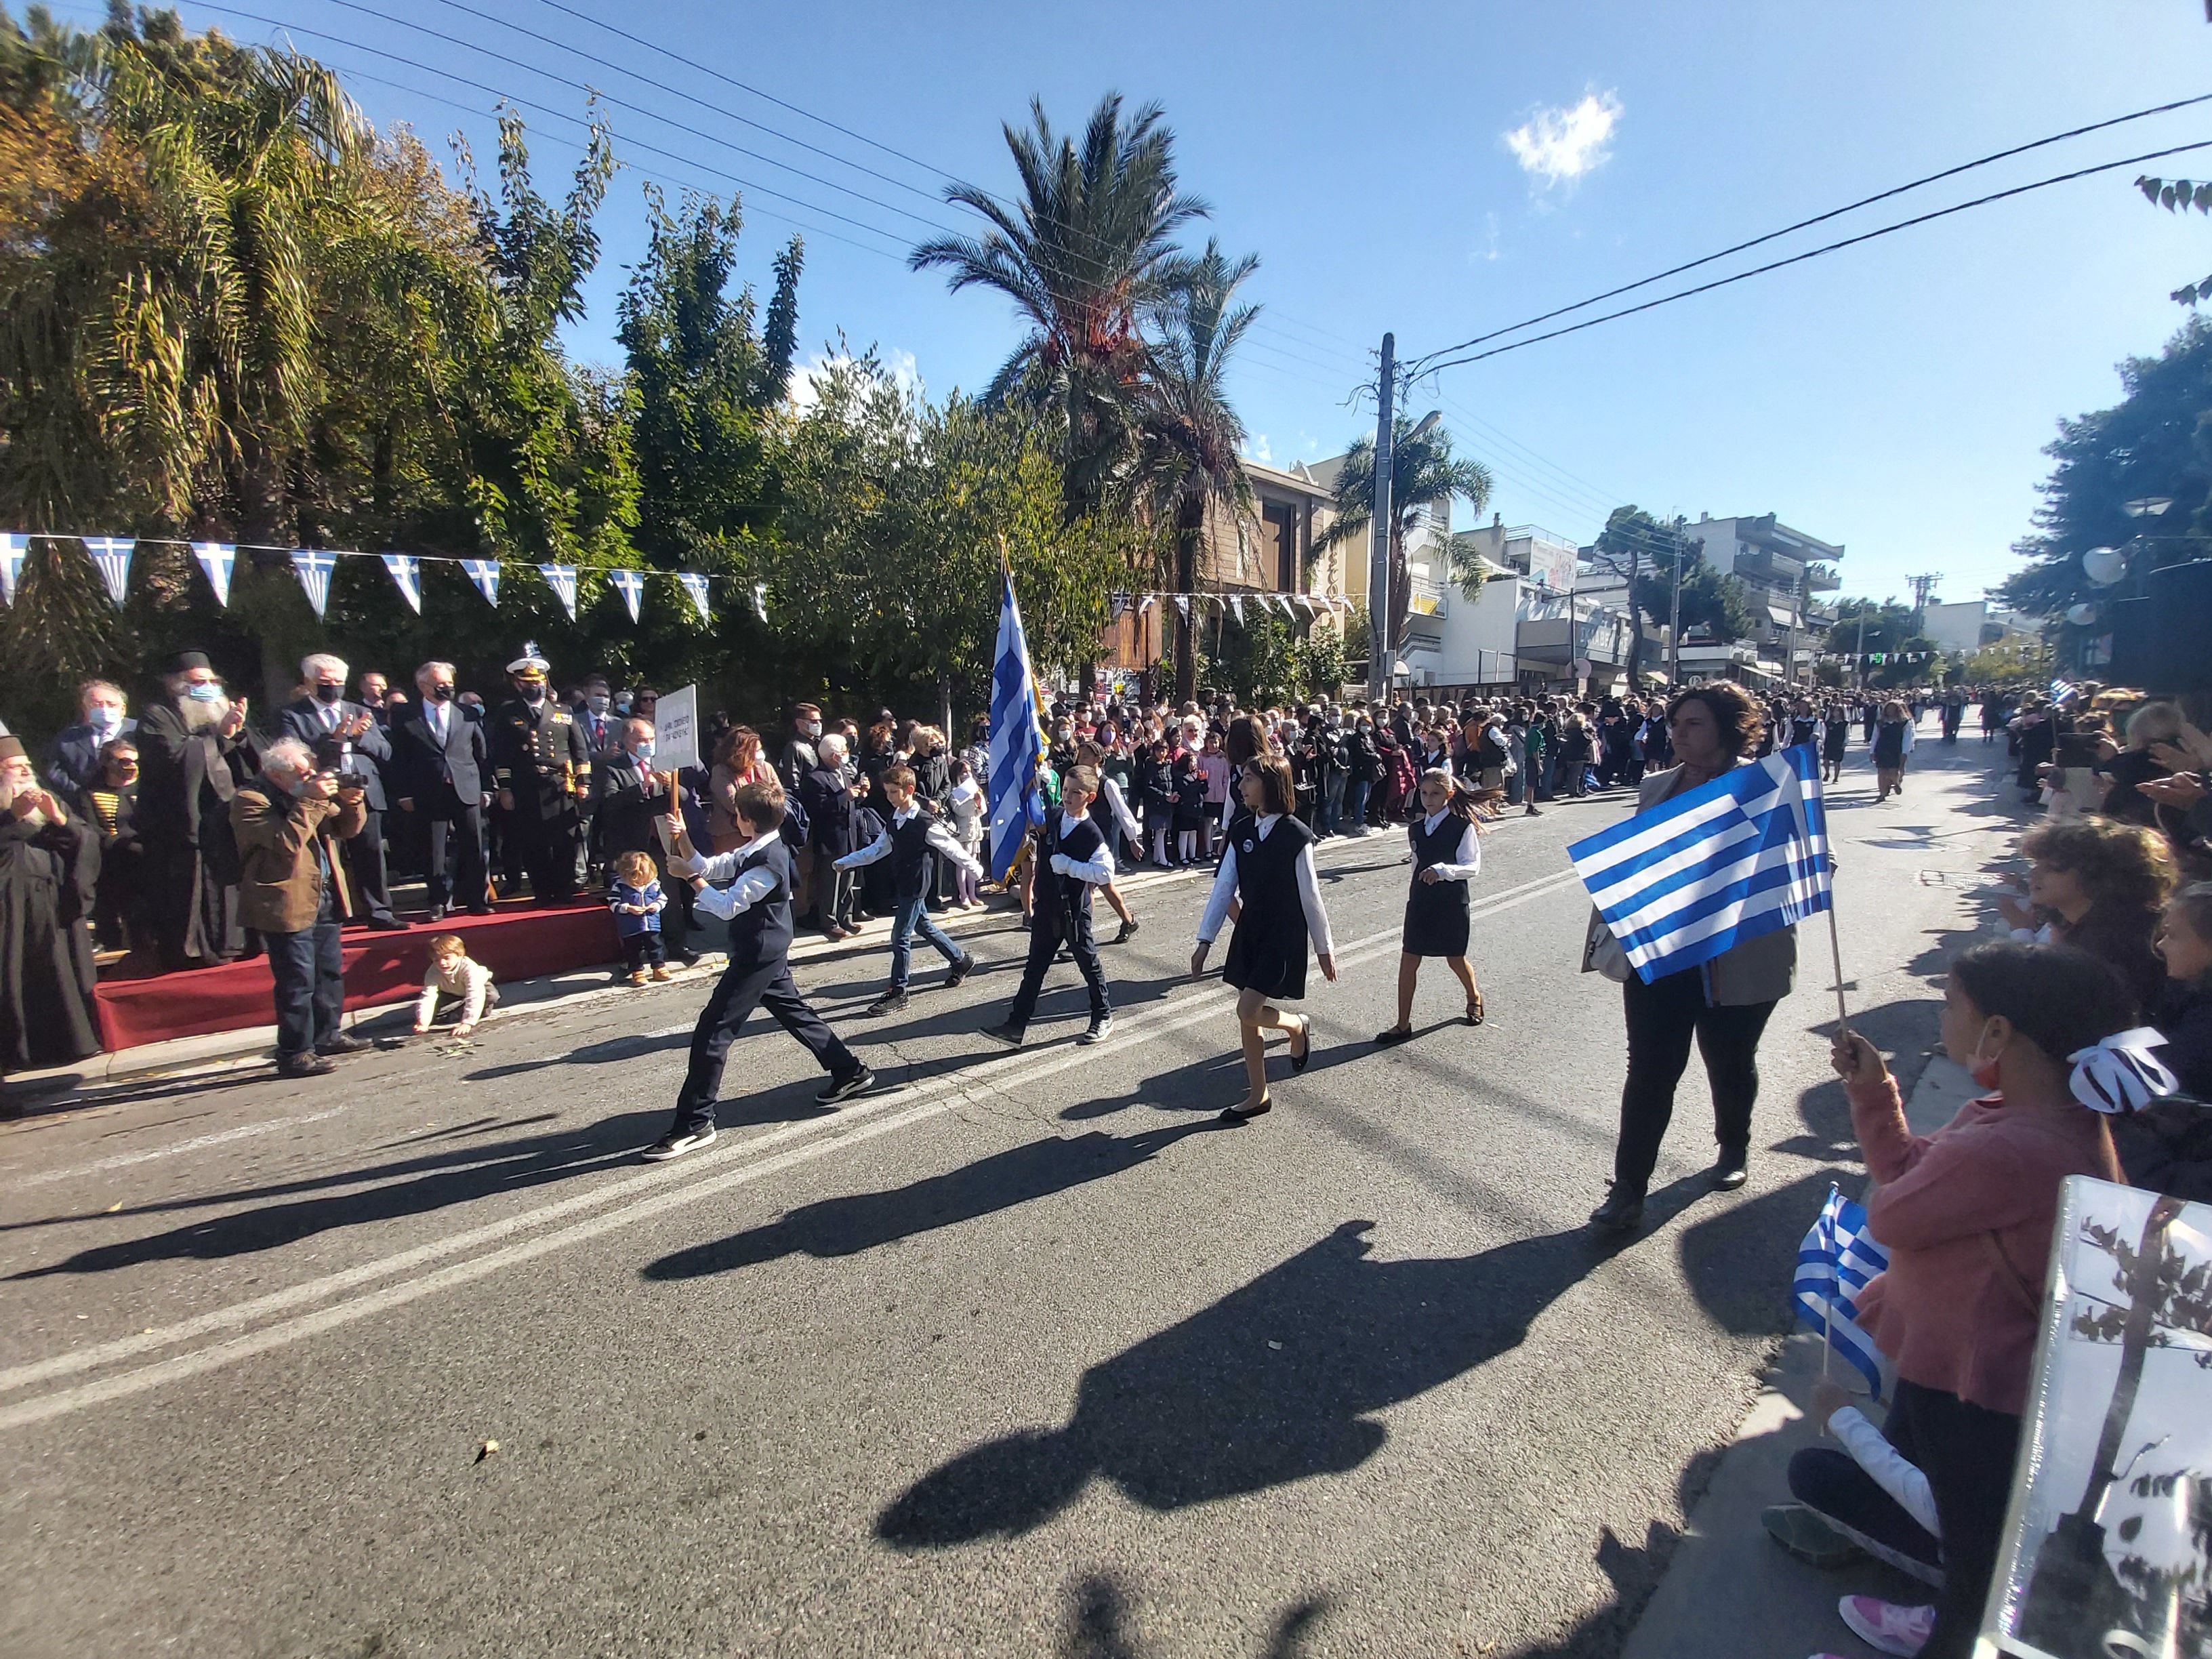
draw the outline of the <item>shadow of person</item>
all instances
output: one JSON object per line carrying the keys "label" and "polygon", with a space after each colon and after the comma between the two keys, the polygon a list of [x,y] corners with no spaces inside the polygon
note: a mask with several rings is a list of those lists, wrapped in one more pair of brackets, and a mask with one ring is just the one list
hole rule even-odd
{"label": "shadow of person", "polygon": [[1023,1534],[1054,1517],[1097,1475],[1113,1480],[1131,1500],[1162,1512],[1357,1467],[1382,1445],[1388,1431],[1372,1414],[1444,1382],[1519,1345],[1536,1316],[1610,1254],[1583,1229],[1522,1239],[1465,1257],[1378,1261],[1370,1254],[1368,1220],[1353,1220],[1210,1306],[1090,1369],[1079,1382],[1074,1414],[1063,1428],[1024,1430],[971,1449],[924,1477],[882,1510],[875,1531],[895,1547],[910,1551]]}
{"label": "shadow of person", "polygon": [[826,1200],[790,1212],[771,1224],[662,1256],[641,1270],[647,1279],[675,1280],[736,1270],[798,1254],[825,1258],[853,1255],[913,1235],[952,1225],[1124,1171],[1148,1161],[1176,1140],[1215,1127],[1210,1121],[1164,1127],[1123,1138],[1095,1132],[1070,1138],[1050,1136],[897,1188]]}

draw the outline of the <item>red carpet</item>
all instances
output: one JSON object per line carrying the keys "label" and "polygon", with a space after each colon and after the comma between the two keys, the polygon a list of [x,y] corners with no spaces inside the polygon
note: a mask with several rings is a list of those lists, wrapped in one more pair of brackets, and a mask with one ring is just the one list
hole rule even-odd
{"label": "red carpet", "polygon": [[[471,957],[491,969],[497,981],[532,978],[617,961],[622,957],[611,913],[598,900],[580,900],[566,908],[542,908],[501,905],[492,916],[453,916],[435,925],[422,921],[405,932],[379,932],[348,927],[342,937],[347,1007],[352,1010],[410,1000],[418,994],[427,968],[429,939],[450,932],[465,939]],[[274,1019],[272,981],[266,960],[256,959],[187,972],[102,978],[97,994],[103,1033],[111,1051],[173,1038],[270,1024]]]}

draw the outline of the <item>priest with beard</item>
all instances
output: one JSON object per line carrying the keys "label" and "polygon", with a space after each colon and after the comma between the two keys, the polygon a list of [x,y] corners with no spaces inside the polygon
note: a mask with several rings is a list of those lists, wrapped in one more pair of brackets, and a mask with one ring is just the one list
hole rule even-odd
{"label": "priest with beard", "polygon": [[88,925],[99,867],[98,840],[40,785],[22,742],[0,736],[0,1073],[66,1064],[100,1052],[92,943]]}
{"label": "priest with beard", "polygon": [[143,711],[137,736],[142,757],[137,813],[154,929],[162,966],[170,970],[227,962],[243,953],[246,941],[239,915],[240,859],[230,826],[229,804],[240,783],[259,774],[260,745],[246,727],[246,700],[230,701],[204,653],[191,650],[178,656],[165,680],[166,696]]}

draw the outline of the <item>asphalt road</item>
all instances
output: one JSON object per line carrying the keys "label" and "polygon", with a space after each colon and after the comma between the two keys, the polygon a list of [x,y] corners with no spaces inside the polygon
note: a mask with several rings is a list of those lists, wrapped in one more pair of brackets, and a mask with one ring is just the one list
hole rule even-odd
{"label": "asphalt road", "polygon": [[[635,1161],[666,1119],[702,986],[659,988],[486,1025],[476,1042],[380,1050],[306,1085],[216,1078],[0,1130],[0,1650],[11,1656],[1066,1655],[1609,1654],[1634,1617],[1780,1332],[1795,1247],[1834,1172],[1856,1165],[1822,1036],[1833,1012],[1825,929],[1808,933],[1801,987],[1769,1028],[1750,1186],[1711,1195],[1708,1097],[1692,1066],[1642,1236],[1607,1248],[1583,1224],[1604,1190],[1623,1060],[1618,988],[1576,971],[1586,908],[1561,849],[1624,810],[1616,796],[1509,822],[1487,838],[1474,936],[1490,1020],[1470,1030],[1440,963],[1422,987],[1419,1041],[1384,1052],[1406,872],[1395,838],[1332,842],[1321,859],[1344,977],[1313,988],[1316,1058],[1295,1079],[1276,1049],[1276,1113],[1244,1129],[1210,1121],[1241,1088],[1227,993],[1184,978],[1201,890],[1188,879],[1146,891],[1139,938],[1107,953],[1120,1023],[1108,1046],[1079,1049],[1080,984],[1063,968],[1019,1054],[977,1036],[1011,994],[1025,937],[1008,924],[979,936],[986,971],[948,994],[928,958],[905,1015],[868,1023],[880,953],[816,964],[800,983],[897,1090],[825,1112],[804,1051],[763,1024],[734,1050],[717,1145],[667,1166]],[[1974,741],[1950,755],[1926,744],[1905,801],[1875,808],[1863,750],[1832,802],[1853,1015],[1913,1075],[1936,1030],[1935,974],[2009,817],[1990,805]]]}

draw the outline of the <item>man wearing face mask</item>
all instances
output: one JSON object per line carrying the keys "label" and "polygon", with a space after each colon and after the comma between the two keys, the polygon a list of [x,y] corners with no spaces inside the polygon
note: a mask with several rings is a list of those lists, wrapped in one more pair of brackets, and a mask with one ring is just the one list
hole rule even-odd
{"label": "man wearing face mask", "polygon": [[796,797],[805,777],[820,765],[817,745],[824,730],[820,708],[811,703],[793,704],[790,717],[790,736],[784,745],[777,770],[788,796]]}
{"label": "man wearing face mask", "polygon": [[432,921],[441,921],[449,910],[465,907],[471,915],[489,915],[483,813],[491,797],[485,787],[489,760],[483,724],[454,701],[454,669],[449,662],[424,663],[415,674],[421,701],[395,720],[392,732],[394,781],[403,828],[424,869]]}
{"label": "man wearing face mask", "polygon": [[570,711],[556,704],[548,693],[549,663],[527,644],[520,656],[507,665],[515,696],[495,711],[489,729],[507,867],[526,872],[536,902],[564,902],[575,896],[577,854],[581,836],[580,805],[591,790],[591,759],[582,732]]}
{"label": "man wearing face mask", "polygon": [[68,1063],[99,1052],[92,944],[86,920],[92,908],[100,860],[97,839],[38,780],[21,739],[0,735],[0,1073]]}
{"label": "man wearing face mask", "polygon": [[388,803],[384,772],[393,755],[388,736],[370,707],[344,698],[348,665],[335,655],[317,653],[302,660],[300,672],[310,695],[284,708],[280,716],[283,734],[303,741],[313,750],[337,758],[336,771],[362,778],[364,787],[364,827],[343,842],[341,854],[353,891],[352,915],[375,930],[404,930],[392,911],[382,822]]}
{"label": "man wearing face mask", "polygon": [[247,700],[230,700],[204,653],[187,650],[174,659],[165,679],[166,696],[146,710],[137,732],[141,761],[138,815],[157,947],[164,967],[171,970],[231,960],[244,951],[246,941],[237,902],[240,867],[228,810],[240,784],[259,771],[261,746],[246,727]]}
{"label": "man wearing face mask", "polygon": [[136,731],[137,722],[125,715],[126,700],[121,689],[109,681],[95,679],[85,682],[79,689],[80,722],[60,731],[47,751],[43,772],[48,786],[66,795],[93,787],[102,776],[99,751],[103,744]]}
{"label": "man wearing face mask", "polygon": [[687,879],[670,877],[665,867],[666,853],[653,821],[668,817],[673,805],[671,774],[654,769],[655,727],[650,720],[633,718],[622,724],[619,745],[594,763],[592,777],[592,805],[602,857],[610,867],[625,853],[640,852],[652,860],[667,904],[659,915],[663,947],[667,957],[682,960],[690,955],[693,890]]}
{"label": "man wearing face mask", "polygon": [[594,762],[620,749],[623,716],[615,712],[608,683],[603,676],[592,675],[584,683],[581,710],[578,718],[588,753]]}

